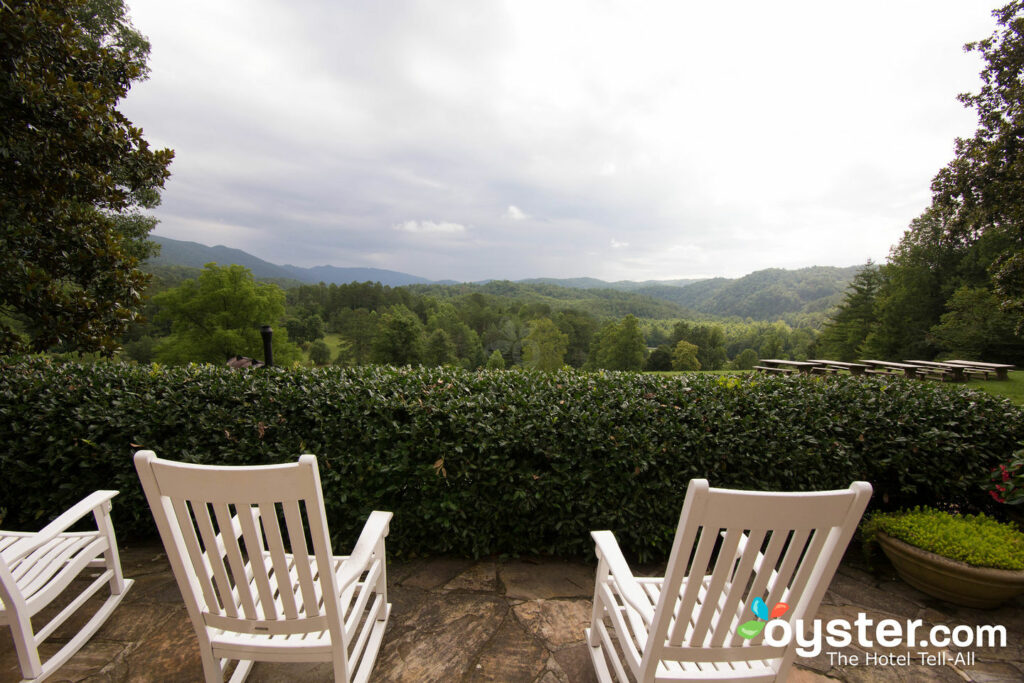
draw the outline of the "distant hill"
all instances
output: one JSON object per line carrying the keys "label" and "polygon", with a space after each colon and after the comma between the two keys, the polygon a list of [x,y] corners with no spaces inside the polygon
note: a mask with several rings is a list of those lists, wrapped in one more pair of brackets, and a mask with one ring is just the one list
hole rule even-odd
{"label": "distant hill", "polygon": [[[459,284],[451,280],[435,281],[402,272],[373,268],[324,266],[306,267],[273,264],[239,249],[222,246],[209,247],[198,243],[150,236],[161,248],[161,254],[150,261],[152,267],[185,266],[198,269],[210,262],[242,265],[250,269],[258,279],[275,281],[285,287],[305,283],[347,284],[353,282],[378,282],[389,287],[416,286],[421,290],[443,298],[476,291],[502,296],[520,296],[539,302],[554,302],[574,299],[591,301],[593,307],[610,316],[618,309],[645,311],[647,317],[685,317],[698,313],[710,317],[735,317],[759,320],[775,320],[810,314],[818,317],[841,301],[845,289],[861,266],[837,267],[817,266],[794,270],[766,269],[739,278],[683,279],[656,281],[605,281],[594,278],[537,278],[518,281],[487,281],[470,284]],[[572,290],[589,290],[588,296],[572,295]]]}
{"label": "distant hill", "polygon": [[714,278],[679,287],[657,285],[638,288],[632,291],[676,303],[701,312],[718,316],[748,318],[756,320],[776,320],[788,315],[822,313],[840,302],[846,288],[861,266],[839,267],[815,266],[796,270],[768,269],[758,271],[736,279]]}
{"label": "distant hill", "polygon": [[527,284],[549,284],[564,287],[582,289],[612,289],[626,291],[637,291],[645,288],[662,286],[669,287],[681,287],[702,281],[701,279],[688,279],[666,280],[659,281],[651,280],[637,282],[625,280],[609,282],[593,278],[534,278],[516,281]]}
{"label": "distant hill", "polygon": [[569,308],[587,312],[599,317],[620,318],[630,314],[639,318],[658,319],[698,319],[711,317],[666,300],[661,300],[642,294],[618,289],[593,287],[589,288],[570,287],[544,282],[493,280],[483,283],[413,285],[408,288],[419,294],[442,300],[460,298],[475,294],[480,294],[512,302],[546,305],[553,310]]}
{"label": "distant hill", "polygon": [[325,265],[307,268],[290,265],[277,265],[254,256],[242,250],[219,245],[211,247],[194,242],[177,240],[151,234],[150,239],[160,245],[160,254],[148,262],[159,266],[174,265],[200,268],[213,261],[221,265],[236,264],[247,267],[257,279],[289,280],[310,284],[322,282],[329,284],[345,284],[353,282],[379,282],[384,285],[395,287],[413,284],[425,284],[433,282],[427,279],[395,271],[373,268],[348,268]]}

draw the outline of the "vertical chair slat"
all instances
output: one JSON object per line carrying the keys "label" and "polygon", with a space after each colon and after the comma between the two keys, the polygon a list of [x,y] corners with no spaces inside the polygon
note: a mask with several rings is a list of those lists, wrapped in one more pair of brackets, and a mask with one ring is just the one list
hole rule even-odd
{"label": "vertical chair slat", "polygon": [[282,502],[290,546],[295,560],[296,571],[298,575],[305,615],[309,617],[321,615],[312,574],[300,509],[297,501],[291,500]]}
{"label": "vertical chair slat", "polygon": [[[689,641],[692,645],[707,645],[710,635],[709,630],[719,609],[717,596],[721,595],[723,589],[733,572],[731,566],[735,561],[735,555],[743,533],[742,529],[731,528],[726,530],[724,541],[720,547],[719,551],[706,592],[710,599],[704,600],[694,626]],[[691,575],[691,582],[695,578]]]}
{"label": "vertical chair slat", "polygon": [[[195,520],[195,526],[199,531],[205,550],[205,559],[211,566],[222,610],[229,616],[238,617],[238,606],[233,595],[232,588],[216,537],[206,504],[191,502],[190,507]],[[184,533],[185,528],[192,530],[193,524],[182,500],[172,499],[179,525],[182,529],[187,545],[190,537],[195,540],[194,533]],[[205,568],[203,556],[196,543],[195,549],[198,560],[193,559],[193,565],[197,574],[201,574]],[[208,607],[214,611],[218,603],[214,601]],[[189,554],[193,555],[193,550],[189,547]],[[208,576],[203,578],[208,582]]]}
{"label": "vertical chair slat", "polygon": [[211,503],[225,549],[225,554],[232,574],[234,587],[246,619],[260,619],[249,584],[248,576],[238,541],[233,531],[232,515],[227,503],[218,502]]}
{"label": "vertical chair slat", "polygon": [[279,595],[286,618],[295,619],[298,615],[284,544],[277,516],[276,503],[269,501],[265,501],[258,504],[260,517],[268,545]]}
{"label": "vertical chair slat", "polygon": [[[711,639],[711,645],[719,647],[723,646],[735,630],[736,616],[739,612],[740,602],[745,593],[758,553],[767,533],[766,529],[752,530],[747,538],[744,551],[732,572],[722,572],[730,576],[730,585],[721,609],[721,615],[714,627]],[[726,553],[724,544],[721,553]],[[738,620],[742,622],[742,614]]]}
{"label": "vertical chair slat", "polygon": [[236,506],[237,517],[241,525],[246,553],[253,576],[253,580],[256,585],[260,604],[263,612],[263,619],[277,619],[278,613],[274,598],[274,592],[271,587],[266,561],[264,555],[265,547],[261,535],[256,528],[254,521],[255,508],[247,503],[241,503]]}
{"label": "vertical chair slat", "polygon": [[[756,570],[756,574],[740,610],[740,614],[745,615],[752,614],[751,607],[755,597],[763,597],[770,581],[782,550],[789,535],[788,531],[782,532],[776,531],[771,533],[769,543],[763,554],[760,567]],[[727,633],[723,646],[732,646],[736,636],[734,629]]]}
{"label": "vertical chair slat", "polygon": [[[807,587],[809,579],[815,568],[816,563],[808,562],[803,562],[800,567],[796,576],[790,585],[790,593],[794,595],[802,595]],[[829,534],[827,530],[819,529],[814,529],[807,551],[808,556],[813,557],[819,557],[826,542]]]}
{"label": "vertical chair slat", "polygon": [[792,577],[796,570],[800,559],[807,544],[807,540],[810,534],[809,530],[803,529],[793,530],[786,551],[774,581],[770,587],[769,596],[766,602],[771,605],[783,600],[783,596],[788,594]]}
{"label": "vertical chair slat", "polygon": [[699,540],[688,573],[681,600],[674,611],[676,618],[669,640],[671,646],[680,646],[686,637],[702,587],[702,580],[707,571],[708,565],[717,539],[718,529],[712,530],[707,527],[701,527]]}

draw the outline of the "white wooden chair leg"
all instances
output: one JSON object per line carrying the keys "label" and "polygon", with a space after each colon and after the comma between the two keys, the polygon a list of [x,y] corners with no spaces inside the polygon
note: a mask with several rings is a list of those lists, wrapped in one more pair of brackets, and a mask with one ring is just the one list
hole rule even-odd
{"label": "white wooden chair leg", "polygon": [[200,643],[200,649],[201,661],[204,674],[205,683],[224,683],[224,669],[219,661],[213,657],[212,650],[208,647],[204,647]]}
{"label": "white wooden chair leg", "polygon": [[107,500],[99,509],[94,512],[94,517],[99,530],[108,540],[109,547],[104,553],[106,568],[111,571],[110,590],[112,595],[120,595],[126,590],[116,541],[116,537],[110,516],[111,502]]}
{"label": "white wooden chair leg", "polygon": [[33,679],[39,677],[42,672],[42,664],[40,660],[30,619],[19,614],[10,625],[16,651],[23,676],[27,679]]}
{"label": "white wooden chair leg", "polygon": [[381,566],[380,575],[376,584],[375,589],[383,598],[383,602],[384,606],[378,611],[377,621],[387,621],[389,613],[387,607],[388,602],[387,581],[387,572],[385,558],[385,546],[383,538],[378,542],[376,550],[377,557],[380,558]]}

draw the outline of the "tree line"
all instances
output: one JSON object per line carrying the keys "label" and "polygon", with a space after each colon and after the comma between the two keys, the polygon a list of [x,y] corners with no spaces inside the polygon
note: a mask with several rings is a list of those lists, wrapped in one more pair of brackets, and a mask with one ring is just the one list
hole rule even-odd
{"label": "tree line", "polygon": [[275,362],[286,365],[299,362],[348,366],[376,363],[402,365],[454,365],[470,369],[523,367],[546,370],[568,366],[586,369],[639,370],[750,369],[760,356],[793,356],[806,358],[814,349],[815,332],[808,328],[792,328],[782,322],[714,323],[684,320],[643,319],[630,313],[621,317],[600,316],[568,306],[560,308],[522,296],[518,289],[502,295],[470,291],[439,298],[425,294],[417,287],[390,287],[375,283],[301,285],[284,290],[272,283],[257,281],[244,266],[208,264],[196,277],[185,277],[192,270],[158,267],[158,278],[144,312],[147,323],[134,325],[124,339],[123,359],[171,364],[191,362],[222,362],[234,354],[262,358],[261,324],[273,324]]}
{"label": "tree line", "polygon": [[896,359],[925,359],[955,357],[1011,363],[1024,363],[1024,144],[1024,2],[1017,0],[993,12],[998,26],[990,38],[965,45],[966,50],[979,53],[984,60],[981,89],[977,93],[960,95],[960,100],[978,113],[978,127],[973,137],[956,140],[954,159],[932,179],[932,204],[912,222],[881,267],[868,263],[853,280],[843,301],[824,328],[818,345],[826,352],[845,360],[861,357]]}

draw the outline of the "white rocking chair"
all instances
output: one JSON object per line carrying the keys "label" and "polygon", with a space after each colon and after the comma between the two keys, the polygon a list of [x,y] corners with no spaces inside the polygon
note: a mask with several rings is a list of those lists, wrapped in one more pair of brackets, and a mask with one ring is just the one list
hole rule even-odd
{"label": "white rocking chair", "polygon": [[[594,531],[598,560],[592,624],[585,632],[599,681],[627,681],[627,669],[637,682],[695,680],[785,681],[795,656],[796,638],[787,645],[775,646],[764,643],[764,622],[777,617],[789,622],[795,633],[797,619],[810,624],[872,493],[867,482],[854,482],[848,490],[808,493],[768,493],[709,488],[708,480],[696,479],[689,482],[665,578],[634,578],[611,532]],[[609,630],[617,636],[617,649]]]}
{"label": "white rocking chair", "polygon": [[[38,532],[0,532],[0,623],[10,626],[22,674],[26,680],[40,681],[50,676],[81,648],[103,624],[122,599],[134,581],[123,579],[114,531],[109,514],[112,499],[118,491],[97,491],[67,510]],[[38,647],[105,585],[109,584],[110,595],[80,630],[48,660],[42,662]],[[44,626],[35,631],[31,619],[66,591],[87,568],[104,568],[102,572]],[[69,528],[89,513],[93,513],[97,530],[68,533]]]}
{"label": "white rocking chair", "polygon": [[231,660],[239,660],[230,681],[244,681],[255,661],[299,662],[332,661],[336,681],[367,681],[375,662],[392,605],[387,602],[384,540],[392,513],[372,511],[350,557],[332,556],[316,457],[303,454],[295,464],[242,467],[192,465],[158,459],[152,451],[138,451],[134,462],[197,635],[206,683],[221,682]]}

